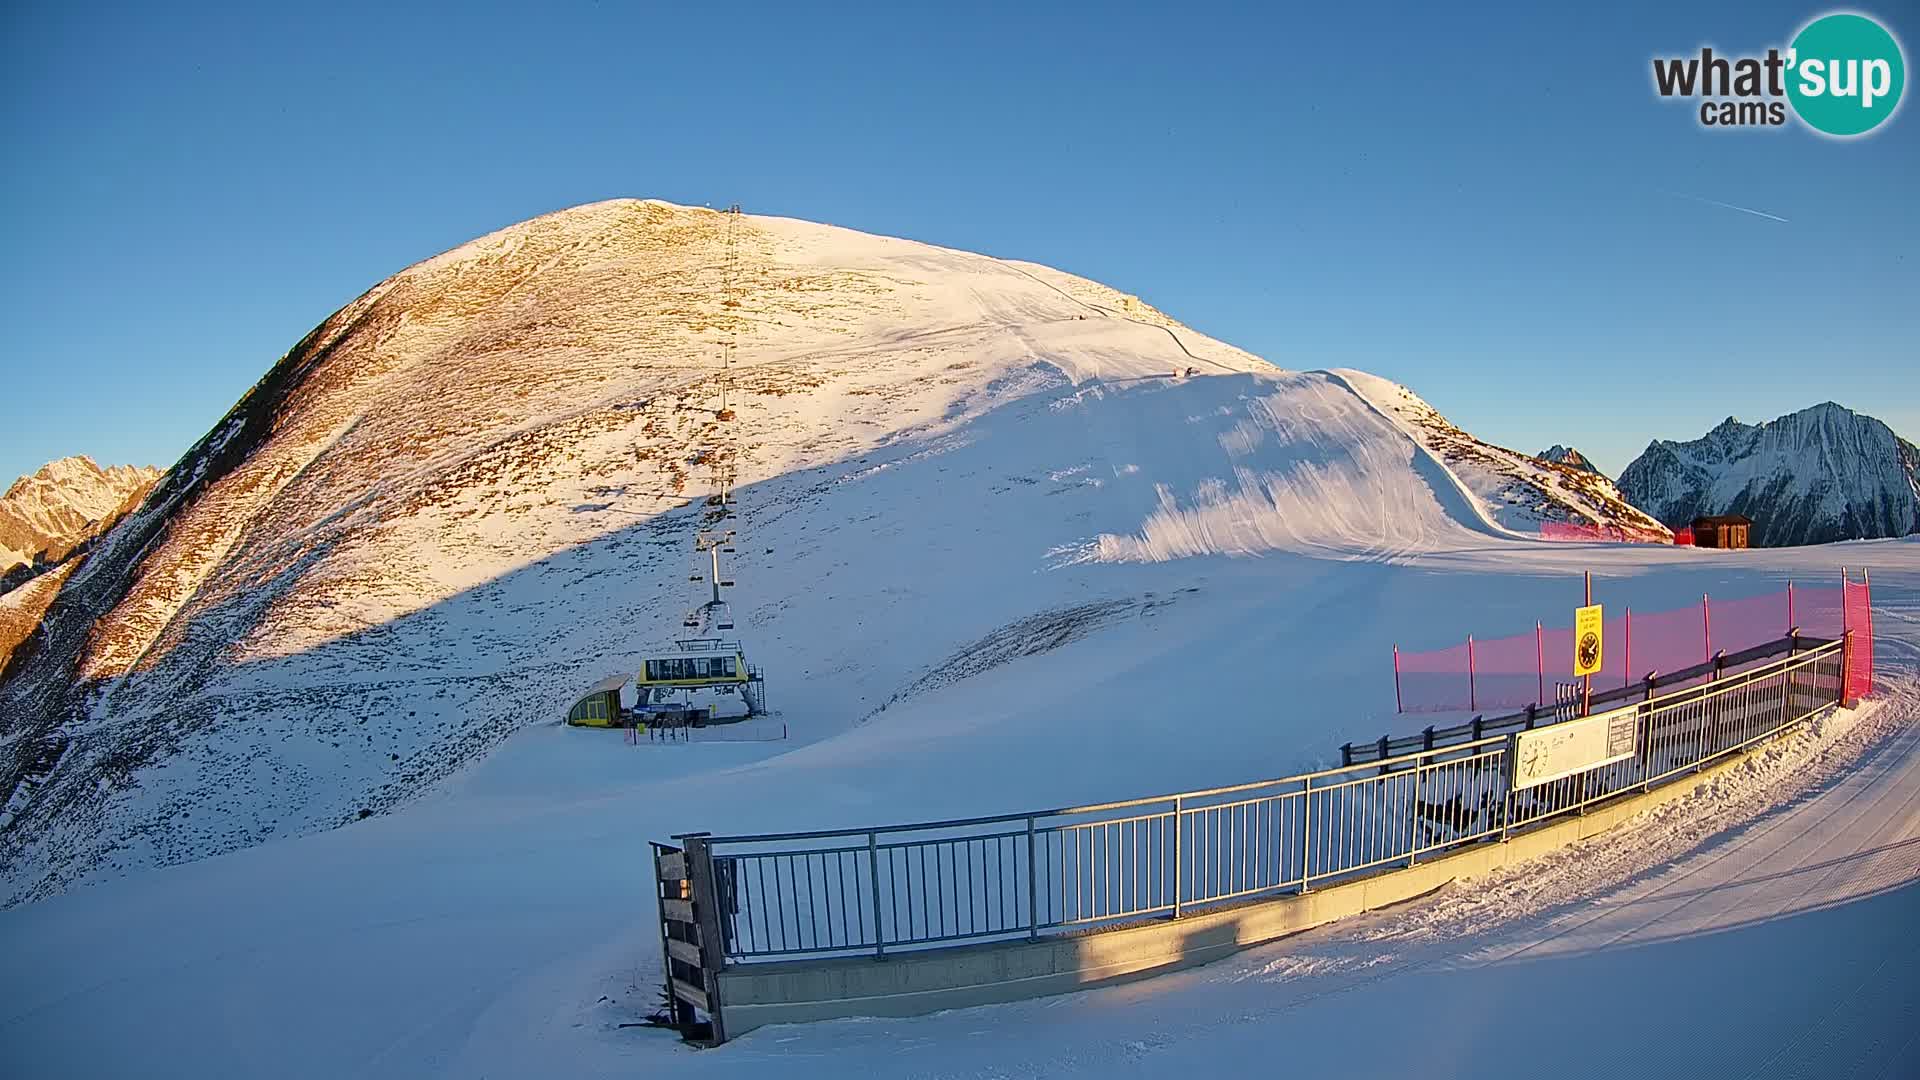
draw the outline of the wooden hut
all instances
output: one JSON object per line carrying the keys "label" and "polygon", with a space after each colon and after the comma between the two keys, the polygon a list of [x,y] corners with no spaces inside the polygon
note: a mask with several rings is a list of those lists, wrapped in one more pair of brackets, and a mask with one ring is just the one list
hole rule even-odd
{"label": "wooden hut", "polygon": [[1744,549],[1749,547],[1749,533],[1752,522],[1748,517],[1736,515],[1711,515],[1696,517],[1691,524],[1694,545],[1698,547],[1729,549]]}

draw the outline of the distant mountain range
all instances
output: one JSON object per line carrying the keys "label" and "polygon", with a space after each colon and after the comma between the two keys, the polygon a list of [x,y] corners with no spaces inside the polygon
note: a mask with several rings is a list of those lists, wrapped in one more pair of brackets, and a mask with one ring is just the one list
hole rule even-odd
{"label": "distant mountain range", "polygon": [[120,466],[103,468],[84,455],[59,459],[16,481],[0,499],[0,592],[43,570],[60,564],[138,505],[163,473],[152,467]]}
{"label": "distant mountain range", "polygon": [[1556,444],[1550,448],[1535,455],[1538,459],[1601,476],[1606,475],[1587,458],[1576,449]]}
{"label": "distant mountain range", "polygon": [[1687,442],[1656,440],[1622,472],[1617,485],[1626,499],[1671,527],[1680,527],[1700,514],[1741,514],[1753,520],[1752,541],[1756,546],[1779,546],[1898,536],[1920,532],[1920,450],[1876,419],[1828,402],[1758,425],[1746,425],[1731,417],[1698,439]]}

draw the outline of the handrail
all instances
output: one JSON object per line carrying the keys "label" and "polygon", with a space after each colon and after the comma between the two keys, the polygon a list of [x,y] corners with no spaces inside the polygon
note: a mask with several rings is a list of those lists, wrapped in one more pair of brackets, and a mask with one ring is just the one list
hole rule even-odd
{"label": "handrail", "polygon": [[[709,845],[813,840],[887,833],[924,832],[1094,813],[1179,800],[1201,799],[1256,789],[1295,784],[1311,789],[1315,780],[1349,773],[1377,773],[1443,753],[1452,754],[1507,742],[1507,733],[1474,740],[1420,749],[1397,755],[1299,774],[1231,785],[1094,804],[935,821],[824,830],[711,836],[706,838]],[[1737,677],[1721,684],[1695,685],[1635,702],[1653,710],[1691,694],[1690,700],[1701,700],[1732,691],[1749,682],[1803,666],[1842,649],[1842,641],[1826,641],[1770,664],[1739,672]],[[1769,646],[1777,650],[1784,642],[1805,645],[1815,639],[1791,637]],[[1525,717],[1525,713],[1486,722],[1483,726]],[[675,834],[675,839],[705,834]]]}
{"label": "handrail", "polygon": [[[1796,629],[1786,636],[1732,653],[1723,652],[1704,662],[1671,672],[1652,671],[1639,681],[1598,691],[1590,698],[1593,706],[1629,701],[1665,701],[1665,697],[1647,697],[1651,690],[1716,675],[1759,659],[1836,643],[1836,639],[1821,638],[1798,634]],[[1431,729],[1436,749],[1440,739],[1453,739],[1472,732],[1477,722],[1481,731],[1517,726],[1538,717],[1542,711],[1554,709],[1556,705],[1537,701],[1533,706],[1491,718],[1481,717],[1452,727]],[[1348,743],[1341,748],[1347,765],[1380,765],[1382,758],[1365,756],[1376,752],[1382,741],[1377,740],[1364,743]],[[1383,738],[1389,750],[1405,744],[1412,753],[1427,749],[1427,731],[1404,736]],[[1686,693],[1699,687],[1687,686],[1673,693]]]}
{"label": "handrail", "polygon": [[655,844],[666,995],[685,1025],[706,1010],[715,1042],[724,1038],[724,975],[738,965],[842,960],[857,953],[882,961],[899,954],[976,945],[1015,947],[1063,936],[1117,930],[1389,875],[1476,844],[1500,842],[1556,818],[1689,778],[1711,762],[1742,753],[1848,700],[1858,638],[1846,637],[1700,685],[1648,696],[1630,705],[1634,749],[1623,755],[1550,763],[1545,779],[1518,766],[1525,734],[1496,734],[1404,754],[1286,777],[1106,803],[879,827],[726,836],[680,833],[683,850]]}

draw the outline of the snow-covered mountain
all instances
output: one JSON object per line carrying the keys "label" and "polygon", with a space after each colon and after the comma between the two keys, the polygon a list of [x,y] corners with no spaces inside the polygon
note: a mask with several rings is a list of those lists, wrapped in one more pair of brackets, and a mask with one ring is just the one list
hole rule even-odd
{"label": "snow-covered mountain", "polygon": [[1877,419],[1828,402],[1757,425],[1745,425],[1730,417],[1699,439],[1688,442],[1655,441],[1622,472],[1619,487],[1631,502],[1676,528],[1700,514],[1742,514],[1754,520],[1751,540],[1756,545],[1779,546],[1898,536],[1920,532],[1920,451]]}
{"label": "snow-covered mountain", "polygon": [[1490,444],[1457,427],[1407,387],[1361,372],[1341,372],[1355,389],[1440,460],[1466,488],[1484,516],[1503,529],[1527,535],[1536,534],[1542,521],[1611,525],[1654,539],[1670,539],[1671,531],[1624,499],[1614,483],[1581,460],[1581,466],[1549,460]]}
{"label": "snow-covered mountain", "polygon": [[1557,444],[1535,455],[1538,459],[1582,471],[1604,476],[1601,470],[1575,448]]}
{"label": "snow-covered mountain", "polygon": [[101,467],[85,455],[58,459],[15,481],[0,499],[0,576],[0,589],[25,577],[12,572],[36,562],[44,566],[57,565],[75,549],[102,533],[140,501],[162,474],[158,468],[130,466]]}
{"label": "snow-covered mountain", "polygon": [[[183,861],[360,819],[416,796],[524,726],[556,720],[579,692],[681,632],[695,530],[716,520],[705,493],[724,475],[737,493],[739,631],[797,742],[830,739],[1009,662],[1098,634],[1135,665],[1216,666],[1220,649],[1188,636],[1114,638],[1130,625],[1164,625],[1205,600],[1184,559],[1291,552],[1340,563],[1376,563],[1436,549],[1470,550],[1542,516],[1609,519],[1630,513],[1584,475],[1475,441],[1397,385],[1357,372],[1289,372],[1191,330],[1133,297],[1057,270],[815,224],[628,200],[584,206],[510,227],[397,273],[325,321],[281,359],[80,566],[32,598],[46,612],[0,682],[0,792],[13,791],[0,831],[7,900],[44,896],[102,872]],[[1027,731],[1098,692],[1084,681],[992,702]],[[1124,689],[1129,718],[1190,710],[1191,685],[1177,677]]]}
{"label": "snow-covered mountain", "polygon": [[[1240,1071],[1298,1043],[1341,1069],[1353,1039],[1315,1039],[1432,993],[1422,974],[1542,945],[1557,911],[1593,897],[1672,972],[1699,970],[1699,919],[1655,921],[1619,896],[1697,896],[1695,844],[1786,805],[1785,845],[1720,844],[1712,880],[1802,917],[1768,922],[1863,945],[1803,978],[1789,940],[1724,933],[1721,966],[1761,959],[1742,982],[1816,1020],[1831,990],[1855,988],[1886,874],[1811,894],[1791,869],[1899,846],[1913,753],[1869,754],[1911,726],[1912,680],[1888,671],[1893,701],[1835,715],[1736,774],[1570,853],[1365,919],[1345,939],[1280,945],[1185,980],[1170,1029],[1163,997],[1127,988],[977,1012],[759,1032],[708,1055],[640,1027],[662,981],[644,841],[694,829],[743,833],[1006,813],[1256,780],[1324,764],[1343,740],[1395,730],[1389,648],[1446,645],[1455,632],[1518,630],[1571,606],[1589,569],[1608,603],[1654,611],[1713,586],[1715,598],[1776,591],[1781,575],[1831,580],[1856,551],[1816,548],[1724,564],[1683,548],[1524,543],[1492,520],[1520,512],[1482,498],[1535,475],[1550,496],[1562,473],[1470,439],[1383,379],[1272,368],[1096,284],[1048,269],[791,221],[622,201],[519,224],[384,281],[299,343],[90,555],[28,583],[58,595],[0,693],[0,753],[17,785],[0,820],[0,902],[38,898],[0,916],[7,1075],[140,1075],[158,1061],[189,1075],[425,1076],[801,1075],[936,1070],[993,1076],[1040,1053],[1051,1071],[1101,1077],[1142,1061],[1127,1032],[1155,1023],[1174,1032],[1145,1071],[1233,1044],[1212,1071]],[[716,466],[736,473],[740,630],[792,737],[765,744],[639,741],[554,723],[572,697],[680,628],[693,532]],[[1920,539],[1875,552],[1875,595],[1897,616],[1920,595]],[[720,421],[718,355],[736,341],[735,420]],[[1838,849],[1816,825],[1838,808],[1859,817]],[[1475,992],[1528,996],[1498,964]],[[1715,929],[1747,929],[1754,905],[1724,905]],[[1767,1059],[1743,1029],[1726,1061]],[[1356,972],[1375,995],[1351,1007]],[[1910,649],[1896,617],[1882,640]]]}

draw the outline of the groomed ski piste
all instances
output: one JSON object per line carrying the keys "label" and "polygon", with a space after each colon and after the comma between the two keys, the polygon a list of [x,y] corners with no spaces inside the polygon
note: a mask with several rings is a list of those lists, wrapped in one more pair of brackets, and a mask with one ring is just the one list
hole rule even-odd
{"label": "groomed ski piste", "polygon": [[[1908,540],[1741,552],[1535,542],[1487,478],[1431,452],[1393,416],[1384,382],[1349,373],[1283,371],[1056,270],[756,217],[782,258],[860,277],[869,311],[794,347],[783,370],[821,383],[741,400],[742,425],[766,445],[741,471],[743,627],[790,739],[628,746],[619,733],[560,727],[570,692],[626,665],[670,629],[685,570],[637,568],[630,511],[603,476],[567,480],[527,496],[525,520],[487,516],[500,491],[470,485],[454,502],[480,521],[454,529],[444,506],[333,537],[343,518],[316,490],[285,489],[235,551],[258,561],[275,534],[313,550],[307,581],[378,565],[383,551],[407,551],[408,587],[358,599],[350,617],[390,628],[370,641],[335,634],[322,603],[255,610],[248,637],[181,692],[224,703],[252,686],[283,692],[270,711],[194,733],[178,759],[103,797],[148,815],[196,790],[219,731],[300,778],[286,795],[258,775],[193,814],[249,814],[273,827],[175,860],[144,838],[41,879],[79,840],[49,841],[14,868],[13,890],[52,882],[0,915],[0,1072],[10,1075],[366,1077],[1428,1075],[1911,1076],[1920,1065],[1912,926],[1920,912],[1920,543]],[[1843,565],[1872,570],[1881,692],[1860,709],[1836,712],[1685,798],[1577,848],[1191,970],[1115,988],[922,1017],[767,1027],[707,1051],[637,1023],[658,1006],[660,947],[645,841],[674,834],[863,826],[1109,800],[1279,776],[1337,760],[1337,744],[1430,722],[1394,714],[1389,653],[1568,619],[1587,569],[1603,602],[1647,611],[1777,591],[1786,580],[1837,584]],[[436,725],[520,720],[389,811],[334,828],[368,781],[319,749],[298,749],[302,687],[340,694],[382,672],[381,699],[420,721],[401,752],[431,747]],[[379,429],[390,386],[367,396],[295,483],[344,470],[341,449]],[[170,673],[164,661],[124,674],[129,699]],[[632,639],[575,626],[614,607]],[[443,704],[449,669],[487,692]],[[269,586],[298,598],[299,576]]]}

